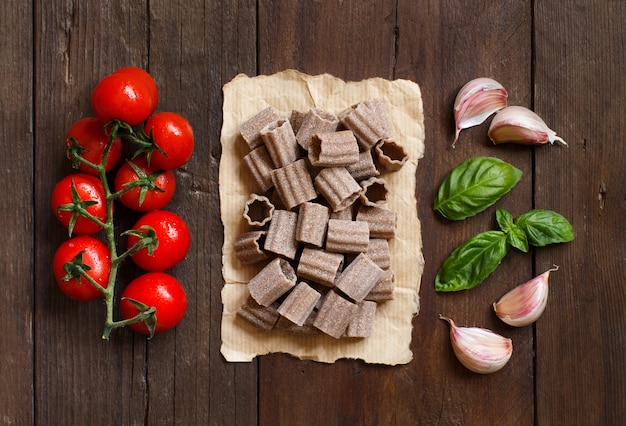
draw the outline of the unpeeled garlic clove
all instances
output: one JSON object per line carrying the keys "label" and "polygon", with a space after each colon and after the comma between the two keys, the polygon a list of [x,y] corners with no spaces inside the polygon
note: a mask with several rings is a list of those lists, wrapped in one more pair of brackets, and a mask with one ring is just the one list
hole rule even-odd
{"label": "unpeeled garlic clove", "polygon": [[454,114],[456,127],[455,132],[455,137],[452,146],[454,147],[458,139],[461,130],[483,123],[489,116],[507,106],[507,100],[508,94],[504,87],[498,82],[490,78],[482,77],[471,80],[461,88],[456,97],[454,105]]}
{"label": "unpeeled garlic clove", "polygon": [[460,327],[456,325],[452,319],[440,315],[440,319],[447,321],[450,326],[450,338],[454,352],[458,360],[467,368],[475,373],[486,374],[497,372],[505,366],[511,357],[513,348],[511,339],[502,336],[488,329],[475,327]]}
{"label": "unpeeled garlic clove", "polygon": [[488,135],[494,144],[511,143],[526,145],[539,145],[557,142],[567,146],[567,143],[552,130],[547,125],[536,113],[524,107],[518,106],[509,106],[499,111],[493,119],[488,130]]}
{"label": "unpeeled garlic clove", "polygon": [[550,273],[559,270],[557,265],[538,276],[514,288],[507,293],[497,302],[492,305],[496,314],[503,322],[512,326],[521,327],[529,325],[536,321],[543,313],[547,305],[548,293],[548,283]]}

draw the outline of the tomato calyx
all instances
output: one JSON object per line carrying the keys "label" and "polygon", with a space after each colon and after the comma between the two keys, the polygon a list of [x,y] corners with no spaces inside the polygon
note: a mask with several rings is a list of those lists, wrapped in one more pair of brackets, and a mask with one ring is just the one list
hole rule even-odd
{"label": "tomato calyx", "polygon": [[145,248],[146,248],[148,255],[152,255],[158,246],[158,240],[156,230],[149,226],[145,225],[138,229],[131,229],[126,231],[121,234],[127,237],[131,235],[140,239],[123,255],[132,255],[137,252]]}
{"label": "tomato calyx", "polygon": [[145,154],[149,166],[153,152],[158,152],[166,156],[167,155],[155,142],[152,131],[147,135],[141,127],[136,129],[126,123],[116,119],[109,122],[106,126],[112,137],[120,137],[138,146],[131,158],[133,159]]}
{"label": "tomato calyx", "polygon": [[91,206],[98,204],[98,202],[94,200],[82,200],[76,188],[74,180],[72,179],[71,187],[70,187],[72,202],[60,205],[57,208],[57,213],[62,211],[71,212],[68,228],[69,235],[71,236],[77,221],[82,215],[102,227],[106,226],[100,219],[90,213],[87,209]]}
{"label": "tomato calyx", "polygon": [[92,267],[83,262],[83,255],[86,251],[82,250],[69,262],[67,262],[62,266],[66,274],[62,279],[64,281],[69,281],[75,278],[78,284],[82,285],[82,279],[85,279],[103,293],[106,291],[99,283],[90,276],[87,272],[92,270]]}
{"label": "tomato calyx", "polygon": [[149,331],[148,339],[150,339],[154,336],[156,328],[157,323],[156,308],[153,306],[149,306],[141,302],[131,298],[127,297],[122,297],[121,299],[129,302],[137,308],[139,312],[136,316],[128,320],[124,321],[120,321],[120,323],[125,322],[127,325],[140,322],[144,322]]}
{"label": "tomato calyx", "polygon": [[116,198],[120,196],[136,187],[140,188],[138,204],[141,206],[145,200],[147,194],[149,190],[160,192],[166,192],[155,183],[155,182],[159,176],[160,176],[165,172],[160,170],[152,173],[148,175],[139,167],[131,161],[127,161],[128,164],[137,175],[138,179],[136,181],[128,182],[123,185],[123,189],[115,193]]}

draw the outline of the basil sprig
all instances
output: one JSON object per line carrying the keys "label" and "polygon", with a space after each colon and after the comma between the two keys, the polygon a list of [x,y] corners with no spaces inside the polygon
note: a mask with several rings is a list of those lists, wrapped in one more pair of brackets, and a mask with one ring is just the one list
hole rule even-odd
{"label": "basil sprig", "polygon": [[499,208],[496,212],[496,218],[501,231],[488,231],[477,234],[456,248],[444,262],[435,279],[435,290],[439,292],[449,292],[470,289],[483,282],[499,265],[507,253],[510,245],[524,252],[528,252],[529,244],[538,247],[542,247],[549,244],[568,242],[574,239],[573,227],[561,214],[548,210],[533,210],[521,215],[514,222],[511,213]]}
{"label": "basil sprig", "polygon": [[497,158],[489,157],[476,157],[464,161],[454,168],[441,184],[436,198],[434,202],[434,209],[450,220],[461,220],[477,214],[492,205],[515,186],[522,176],[522,171],[507,163]]}

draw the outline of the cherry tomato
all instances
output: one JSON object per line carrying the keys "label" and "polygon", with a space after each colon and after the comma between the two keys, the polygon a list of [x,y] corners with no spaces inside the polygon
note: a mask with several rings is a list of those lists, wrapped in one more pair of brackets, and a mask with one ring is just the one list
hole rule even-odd
{"label": "cherry tomato", "polygon": [[[115,191],[119,193],[125,186],[139,181],[143,178],[148,179],[158,188],[163,191],[137,186],[122,194],[118,199],[127,207],[136,211],[150,211],[162,209],[170,202],[175,192],[176,182],[173,171],[169,170],[158,170],[157,168],[148,166],[147,161],[143,155],[123,164],[118,170],[114,180]],[[140,175],[133,169],[132,165],[136,166],[140,171]],[[144,193],[143,200],[141,200],[142,192]]]}
{"label": "cherry tomato", "polygon": [[[134,230],[147,230],[147,227],[154,229],[158,241],[155,249],[150,256],[146,247],[130,256],[136,264],[136,265],[145,270],[150,271],[164,271],[174,266],[184,259],[188,252],[190,245],[190,233],[186,224],[182,218],[175,213],[164,210],[158,210],[148,213],[141,217],[133,227]],[[127,243],[129,248],[133,247],[139,240],[139,237],[129,234]]]}
{"label": "cherry tomato", "polygon": [[150,165],[162,169],[171,170],[183,166],[191,157],[194,150],[194,136],[192,127],[184,117],[172,112],[160,112],[152,116],[146,123],[144,127],[144,131],[148,136],[152,133],[155,143],[166,155],[156,150],[151,153]]}
{"label": "cherry tomato", "polygon": [[[75,139],[83,150],[81,150],[82,157],[94,164],[100,165],[102,160],[103,154],[109,140],[103,129],[104,124],[95,117],[87,117],[79,120],[74,123],[69,130],[66,136],[66,147],[71,146],[72,142],[70,138]],[[105,167],[105,171],[108,172],[116,166],[122,156],[123,146],[121,139],[116,138],[109,150]],[[98,174],[97,170],[81,162],[78,167],[80,171],[96,175]]]}
{"label": "cherry tomato", "polygon": [[[86,211],[98,219],[102,222],[106,222],[106,203],[104,189],[100,179],[90,174],[82,173],[74,173],[63,178],[55,187],[52,194],[52,208],[57,218],[65,227],[69,229],[74,213],[71,211],[62,210],[62,206],[83,203],[95,202],[96,203],[85,207]],[[101,226],[84,216],[77,216],[70,234],[79,235],[87,235],[94,234],[100,231]],[[72,186],[76,187],[75,188],[77,199],[73,199],[74,197]]]}
{"label": "cherry tomato", "polygon": [[65,263],[71,263],[80,253],[80,262],[87,275],[103,287],[107,289],[111,264],[109,248],[101,241],[91,236],[78,236],[65,241],[57,250],[53,259],[53,272],[57,283],[61,291],[70,298],[79,301],[90,301],[102,297],[102,292],[84,277],[78,279],[72,274],[65,270]]}
{"label": "cherry tomato", "polygon": [[93,91],[91,101],[93,111],[96,117],[102,122],[107,123],[114,119],[118,119],[132,126],[135,126],[143,122],[153,113],[156,108],[156,101],[153,97],[150,88],[143,79],[134,74],[128,73],[113,73],[106,76],[98,82]]}
{"label": "cherry tomato", "polygon": [[[167,331],[175,327],[184,317],[187,307],[187,297],[183,286],[172,276],[163,272],[148,272],[131,281],[126,287],[122,293],[120,305],[120,311],[123,318],[128,319],[135,317],[140,311],[128,298],[148,306],[156,307],[156,319],[155,334]],[[145,322],[138,322],[129,325],[133,330],[145,334],[151,334]]]}
{"label": "cherry tomato", "polygon": [[158,104],[158,91],[157,86],[154,80],[150,74],[146,71],[138,67],[132,66],[126,66],[128,67],[123,67],[115,71],[114,73],[127,73],[135,75],[143,80],[149,88],[155,107],[155,109]]}

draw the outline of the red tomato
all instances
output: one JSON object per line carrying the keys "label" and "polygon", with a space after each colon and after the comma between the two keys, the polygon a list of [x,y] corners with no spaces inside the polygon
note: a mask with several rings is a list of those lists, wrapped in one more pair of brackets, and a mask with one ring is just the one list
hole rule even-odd
{"label": "red tomato", "polygon": [[73,276],[69,276],[65,268],[65,263],[71,263],[77,255],[81,254],[81,260],[83,268],[88,275],[102,287],[107,288],[110,272],[111,262],[109,249],[103,242],[90,236],[79,236],[65,241],[57,250],[53,259],[53,270],[56,281],[61,291],[70,298],[79,301],[90,301],[102,297],[102,292],[85,278],[81,276],[80,280]]}
{"label": "red tomato", "polygon": [[[158,241],[156,249],[149,256],[147,248],[143,248],[131,256],[136,265],[145,270],[150,271],[164,271],[174,266],[184,259],[188,252],[190,245],[190,233],[186,224],[182,218],[174,213],[164,210],[158,210],[148,213],[141,217],[133,227],[134,230],[145,230],[149,227],[155,230]],[[129,248],[133,247],[140,239],[134,235],[129,235],[127,243]]]}
{"label": "red tomato", "polygon": [[[104,151],[108,143],[109,138],[105,133],[103,128],[104,124],[94,117],[87,117],[79,120],[74,123],[66,135],[66,148],[71,145],[70,137],[75,139],[84,150],[81,154],[83,158],[97,165],[101,164]],[[109,150],[105,167],[107,173],[116,166],[122,156],[123,146],[121,139],[116,138]],[[79,170],[88,173],[96,175],[98,174],[97,170],[90,167],[84,163],[80,163]]]}
{"label": "red tomato", "polygon": [[151,153],[150,165],[160,169],[171,170],[183,166],[191,157],[194,150],[194,136],[192,127],[184,117],[172,112],[161,112],[152,116],[146,123],[144,127],[144,132],[148,135],[152,133],[155,143],[165,154],[165,155],[156,150]]}
{"label": "red tomato", "polygon": [[146,84],[149,88],[155,107],[155,109],[158,104],[158,91],[157,86],[154,80],[150,74],[146,71],[138,67],[132,66],[129,66],[118,69],[113,73],[127,73],[132,74],[142,79]]}
{"label": "red tomato", "polygon": [[[60,206],[92,201],[96,203],[86,207],[86,211],[98,219],[102,222],[106,222],[106,203],[104,189],[100,180],[96,177],[92,175],[84,173],[77,173],[66,176],[55,187],[52,194],[52,208],[57,218],[65,227],[69,229],[73,213],[72,211],[59,210]],[[102,227],[91,220],[83,216],[78,216],[70,233],[76,235],[87,235],[94,234],[100,231]],[[79,199],[73,201],[72,186],[73,184]]]}
{"label": "red tomato", "polygon": [[[150,272],[140,276],[129,283],[122,293],[120,305],[120,311],[123,318],[128,319],[135,317],[140,311],[136,306],[127,299],[131,299],[150,307],[156,307],[156,319],[155,334],[167,331],[175,327],[184,317],[187,307],[187,297],[183,286],[172,276],[163,272]],[[133,330],[145,334],[151,334],[145,322],[138,322],[129,325]]]}
{"label": "red tomato", "polygon": [[153,97],[150,88],[143,79],[134,74],[128,73],[114,73],[106,76],[98,82],[93,91],[91,100],[93,113],[102,122],[107,123],[114,119],[118,119],[132,126],[135,126],[143,122],[153,113],[156,108],[156,101]]}
{"label": "red tomato", "polygon": [[[161,171],[154,167],[148,166],[146,158],[142,156],[130,161],[139,168],[144,176],[140,177],[128,161],[120,167],[116,174],[114,182],[115,191],[119,192],[127,185],[140,181],[141,177],[148,178],[158,188],[160,188],[163,192],[153,189],[137,186],[122,194],[118,199],[127,207],[136,211],[150,211],[162,209],[170,202],[175,192],[176,184],[174,173],[170,170]],[[143,202],[140,198],[143,190],[144,194]]]}

